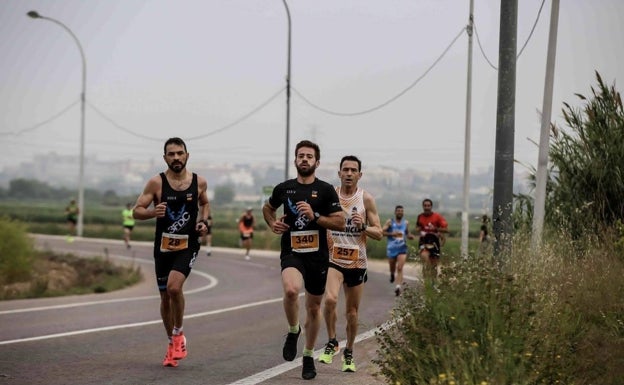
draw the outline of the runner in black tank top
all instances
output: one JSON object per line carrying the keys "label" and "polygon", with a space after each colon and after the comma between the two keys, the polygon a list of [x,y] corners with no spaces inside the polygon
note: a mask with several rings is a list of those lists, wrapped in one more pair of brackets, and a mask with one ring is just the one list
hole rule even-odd
{"label": "runner in black tank top", "polygon": [[154,243],[154,257],[156,278],[160,297],[160,313],[168,338],[168,345],[166,354],[162,364],[167,367],[177,367],[179,360],[187,357],[186,338],[183,332],[183,326],[185,302],[183,286],[192,268],[200,247],[199,238],[206,234],[210,209],[207,193],[208,189],[206,179],[187,170],[186,166],[189,156],[184,141],[179,138],[170,138],[165,142],[163,158],[168,166],[167,170],[150,178],[146,184],[133,209],[133,218],[141,220],[156,218],[156,225]]}

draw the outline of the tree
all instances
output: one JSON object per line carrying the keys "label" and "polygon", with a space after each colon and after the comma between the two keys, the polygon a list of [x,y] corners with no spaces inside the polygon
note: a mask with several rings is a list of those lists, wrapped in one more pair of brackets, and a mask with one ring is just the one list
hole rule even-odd
{"label": "tree", "polygon": [[8,194],[10,197],[21,198],[27,198],[42,199],[49,198],[53,191],[47,183],[31,179],[18,178],[10,181]]}
{"label": "tree", "polygon": [[591,87],[592,97],[588,99],[584,95],[575,94],[585,104],[580,108],[575,108],[564,102],[563,116],[569,130],[560,130],[554,127],[550,145],[550,158],[552,165],[546,211],[546,220],[550,219],[552,225],[559,227],[564,226],[576,238],[588,231],[597,231],[603,225],[612,225],[618,220],[624,219],[624,111],[620,93],[615,89],[615,85],[607,86],[596,71],[597,87]]}
{"label": "tree", "polygon": [[235,195],[235,191],[233,186],[229,185],[220,185],[215,187],[214,198],[214,202],[218,204],[226,204],[231,203],[234,199]]}

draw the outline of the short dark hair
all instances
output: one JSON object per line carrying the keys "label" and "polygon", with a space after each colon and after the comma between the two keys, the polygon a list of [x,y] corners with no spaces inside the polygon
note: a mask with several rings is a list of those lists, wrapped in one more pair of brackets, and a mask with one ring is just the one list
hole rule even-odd
{"label": "short dark hair", "polygon": [[296,158],[299,149],[303,147],[306,147],[314,149],[315,153],[315,157],[317,161],[320,160],[320,149],[318,145],[308,140],[303,140],[298,143],[297,144],[295,150],[295,156]]}
{"label": "short dark hair", "polygon": [[422,202],[423,206],[425,202],[429,202],[433,207],[433,203],[431,199],[427,198],[425,198]]}
{"label": "short dark hair", "polygon": [[177,137],[168,138],[164,145],[163,149],[165,155],[167,151],[166,150],[167,146],[171,144],[179,145],[184,147],[184,151],[188,153],[187,148],[185,143],[181,138]]}
{"label": "short dark hair", "polygon": [[403,209],[404,208],[403,205],[396,205],[395,207],[395,211],[398,209]]}
{"label": "short dark hair", "polygon": [[359,158],[356,157],[358,156],[352,155],[345,155],[341,160],[340,165],[340,169],[341,169],[344,162],[347,161],[353,161],[357,162],[358,166],[358,171],[361,171],[361,162]]}

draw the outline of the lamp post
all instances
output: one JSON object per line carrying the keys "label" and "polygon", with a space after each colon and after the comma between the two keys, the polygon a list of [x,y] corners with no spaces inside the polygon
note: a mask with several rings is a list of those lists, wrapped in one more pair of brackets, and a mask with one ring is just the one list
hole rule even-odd
{"label": "lamp post", "polygon": [[30,11],[26,14],[33,19],[41,19],[50,21],[60,26],[69,33],[76,43],[80,52],[82,61],[82,79],[81,102],[81,115],[80,138],[79,180],[78,183],[78,207],[77,236],[81,237],[83,234],[83,223],[84,201],[84,154],[85,132],[85,112],[86,90],[86,60],[83,49],[78,39],[72,31],[63,23],[55,19],[41,15],[35,11]]}
{"label": "lamp post", "polygon": [[289,152],[290,130],[290,98],[291,90],[290,86],[291,68],[291,18],[288,6],[286,0],[282,0],[287,14],[288,24],[288,38],[287,61],[286,91],[286,127],[285,150],[285,175],[284,179],[287,180],[289,176]]}

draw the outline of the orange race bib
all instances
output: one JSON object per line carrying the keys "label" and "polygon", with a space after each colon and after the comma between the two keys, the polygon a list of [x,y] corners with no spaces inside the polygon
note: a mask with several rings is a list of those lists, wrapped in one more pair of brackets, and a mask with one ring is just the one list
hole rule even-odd
{"label": "orange race bib", "polygon": [[334,259],[345,261],[349,261],[352,263],[358,260],[359,256],[359,247],[354,245],[334,245],[332,248],[332,254]]}
{"label": "orange race bib", "polygon": [[305,231],[294,231],[290,233],[291,247],[293,252],[302,253],[315,252],[319,250],[319,230],[307,230]]}
{"label": "orange race bib", "polygon": [[170,252],[183,250],[188,248],[188,241],[189,235],[177,234],[163,233],[161,237],[161,241],[160,250],[162,252]]}

